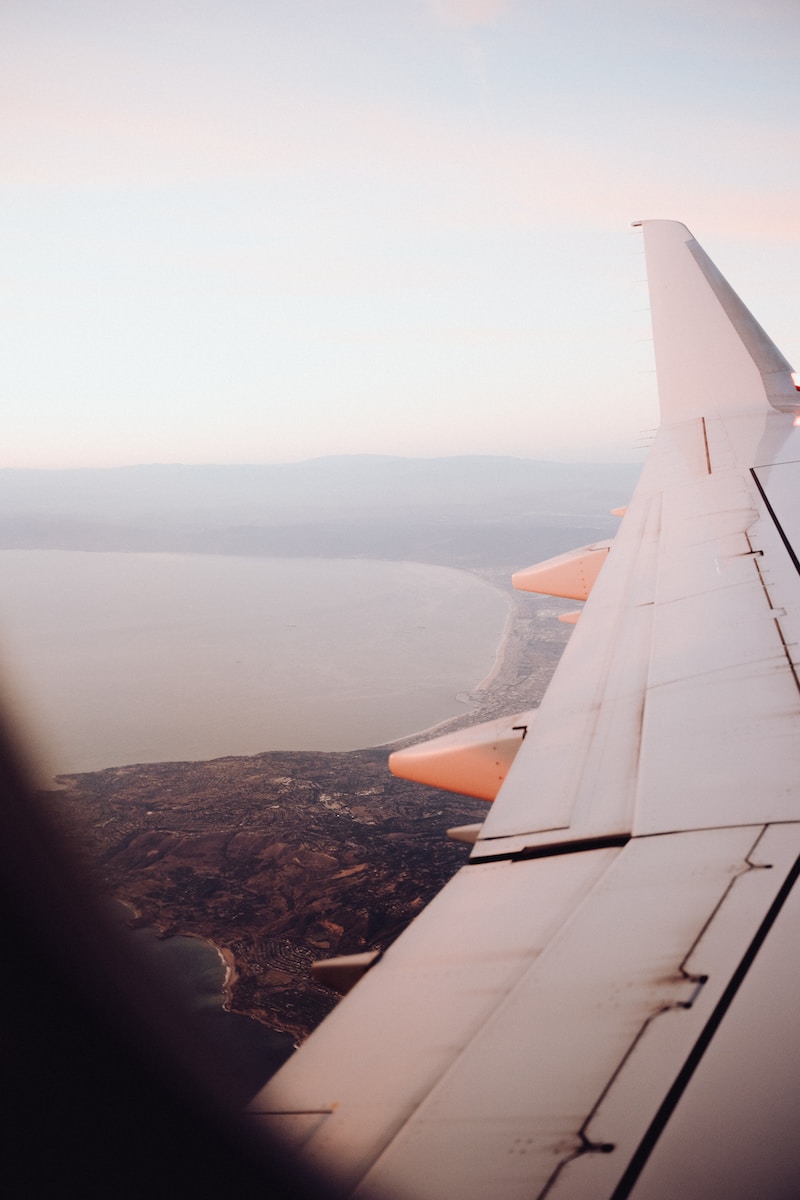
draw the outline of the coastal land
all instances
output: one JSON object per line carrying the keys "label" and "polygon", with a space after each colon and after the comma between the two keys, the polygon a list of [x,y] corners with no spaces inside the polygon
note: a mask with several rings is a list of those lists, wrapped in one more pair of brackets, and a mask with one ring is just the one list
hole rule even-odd
{"label": "coastal land", "polygon": [[[447,839],[446,828],[484,819],[485,803],[394,778],[386,766],[390,751],[423,738],[422,734],[395,743],[348,752],[273,752],[201,762],[144,764],[60,777],[50,799],[58,820],[68,828],[70,842],[103,891],[133,908],[136,923],[158,928],[164,937],[188,934],[214,943],[227,965],[227,1009],[300,1043],[339,999],[311,978],[311,965],[316,959],[387,947],[465,861],[468,849]],[[493,670],[468,696],[470,711],[436,728],[437,733],[536,707],[570,633],[556,618],[568,605],[560,601],[515,595],[510,590],[511,611]],[[501,576],[486,570],[483,576],[502,587]],[[287,1038],[277,1058],[285,1057],[292,1045]]]}

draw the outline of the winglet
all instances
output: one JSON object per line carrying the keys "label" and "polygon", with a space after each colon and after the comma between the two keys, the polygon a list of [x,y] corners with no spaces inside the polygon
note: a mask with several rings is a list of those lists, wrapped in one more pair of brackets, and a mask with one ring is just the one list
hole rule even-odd
{"label": "winglet", "polygon": [[800,398],[788,363],[685,226],[675,221],[654,220],[634,223],[643,229],[662,420],[666,423],[725,412],[773,409],[795,413],[800,411]]}

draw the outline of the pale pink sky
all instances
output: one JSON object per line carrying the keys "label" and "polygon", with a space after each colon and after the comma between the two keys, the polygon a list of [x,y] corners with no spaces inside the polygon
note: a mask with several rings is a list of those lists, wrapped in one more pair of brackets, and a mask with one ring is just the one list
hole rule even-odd
{"label": "pale pink sky", "polygon": [[146,461],[278,461],[341,452],[428,454],[491,452],[554,458],[627,458],[656,415],[642,257],[629,220],[660,215],[685,220],[788,357],[800,363],[800,168],[796,151],[800,9],[792,2],[689,3],[490,0],[349,0],[159,2],[7,0],[0,13],[0,156],[4,258],[0,289],[4,350],[0,394],[6,419],[0,465],[94,465]]}

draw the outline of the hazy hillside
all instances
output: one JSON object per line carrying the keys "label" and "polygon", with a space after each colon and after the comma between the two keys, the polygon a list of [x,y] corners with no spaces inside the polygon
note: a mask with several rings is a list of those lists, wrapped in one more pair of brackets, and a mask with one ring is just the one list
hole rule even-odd
{"label": "hazy hillside", "polygon": [[0,470],[0,548],[47,548],[305,556],[364,556],[474,565],[509,564],[526,561],[534,549],[539,556],[612,532],[616,524],[608,509],[626,502],[640,470],[636,464],[568,464],[486,456],[418,459],[364,455],[330,457],[289,464],[258,466],[156,465],[90,470]]}

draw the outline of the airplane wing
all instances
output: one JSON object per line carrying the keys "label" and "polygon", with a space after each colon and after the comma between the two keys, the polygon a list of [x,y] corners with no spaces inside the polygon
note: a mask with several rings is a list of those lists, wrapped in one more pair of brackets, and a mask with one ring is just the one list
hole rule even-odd
{"label": "airplane wing", "polygon": [[397,771],[467,792],[473,770],[477,794],[497,796],[474,840],[470,861],[375,964],[351,964],[358,984],[252,1103],[253,1119],[280,1133],[340,1196],[449,1200],[628,1197],[796,1195],[799,1175],[800,1056],[798,920],[800,916],[800,561],[800,399],[790,367],[684,226],[674,222],[643,222],[662,423],[615,539],[519,573],[518,586],[588,599],[539,710],[394,758]]}

